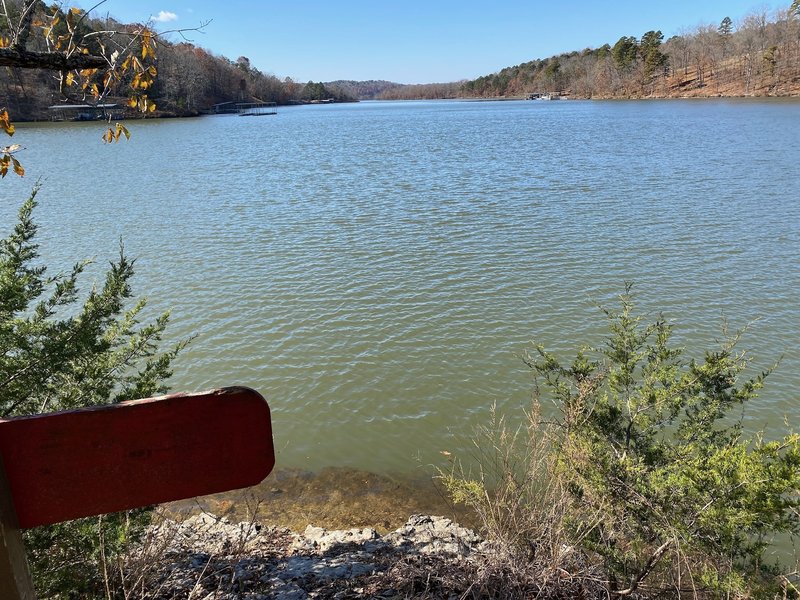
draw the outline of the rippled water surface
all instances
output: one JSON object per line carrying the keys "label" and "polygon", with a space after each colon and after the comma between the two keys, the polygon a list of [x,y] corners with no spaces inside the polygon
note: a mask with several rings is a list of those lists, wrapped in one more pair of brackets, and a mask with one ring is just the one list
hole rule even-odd
{"label": "rippled water surface", "polygon": [[132,141],[108,147],[100,143],[101,127],[91,124],[21,126],[15,140],[28,148],[20,157],[30,174],[22,181],[7,177],[0,186],[2,222],[6,231],[18,204],[38,176],[44,177],[39,213],[44,257],[64,270],[80,257],[97,256],[100,267],[114,257],[119,238],[138,260],[137,291],[149,296],[154,310],[172,309],[174,339],[198,334],[177,367],[172,388],[186,391],[239,383],[258,389],[271,401],[279,466],[317,469],[331,465],[406,474],[441,460],[439,450],[459,451],[474,424],[486,419],[493,401],[514,415],[528,403],[532,384],[520,357],[533,339],[561,352],[601,340],[603,319],[595,304],[608,304],[632,279],[643,311],[662,311],[678,322],[681,342],[709,344],[720,337],[723,318],[737,328],[753,322],[742,343],[762,369],[784,356],[749,421],[757,428],[797,417],[800,385],[800,160],[800,103],[775,101],[563,102],[381,103],[283,108],[275,118],[243,119],[234,116],[130,123]]}

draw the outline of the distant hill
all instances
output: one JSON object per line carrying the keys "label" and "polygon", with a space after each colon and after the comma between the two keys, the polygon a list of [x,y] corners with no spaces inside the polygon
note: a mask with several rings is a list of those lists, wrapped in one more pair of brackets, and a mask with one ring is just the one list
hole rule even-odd
{"label": "distant hill", "polygon": [[408,85],[384,81],[338,81],[325,84],[329,88],[342,90],[360,99],[520,98],[541,96],[550,97],[601,98],[779,96],[800,96],[800,0],[795,0],[790,8],[770,15],[764,10],[757,10],[735,21],[724,15],[718,24],[707,24],[684,30],[681,34],[665,39],[661,31],[654,29],[637,36],[623,36],[615,42],[510,66],[470,81]]}
{"label": "distant hill", "polygon": [[651,30],[639,37],[625,35],[614,43],[523,63],[464,83],[459,94],[465,97],[522,97],[538,94],[589,98],[751,96],[800,96],[800,2],[795,0],[790,10],[778,11],[771,19],[764,10],[751,13],[735,22],[725,15],[718,24],[702,25],[665,40],[661,31]]}
{"label": "distant hill", "polygon": [[[650,30],[639,36],[623,36],[616,42],[510,66],[471,81],[409,85],[383,80],[340,80],[323,83],[302,83],[263,72],[253,67],[247,57],[241,56],[234,61],[187,42],[158,41],[158,74],[148,94],[158,108],[157,115],[194,115],[223,103],[272,101],[281,104],[361,100],[522,97],[539,95],[605,98],[709,96],[800,96],[800,0],[794,0],[790,8],[770,15],[765,11],[756,11],[735,21],[726,16],[717,24],[701,25],[665,40],[660,30]],[[0,106],[6,107],[17,120],[49,119],[52,115],[49,106],[64,103],[85,102],[81,88],[60,88],[57,78],[43,71],[7,68],[0,70]],[[124,30],[129,26],[110,19],[82,18],[81,27],[88,32]],[[105,101],[125,105],[124,97],[109,97]],[[38,19],[47,6],[42,2],[36,9]],[[18,4],[20,0],[5,0],[9,6]],[[102,82],[102,73],[96,74],[97,82]],[[39,39],[40,49],[47,47]]]}
{"label": "distant hill", "polygon": [[409,84],[402,84],[380,80],[360,81],[340,80],[325,83],[326,88],[337,91],[343,96],[351,96],[361,100],[396,100],[443,99],[458,98],[461,94],[461,88],[465,81],[446,83]]}
{"label": "distant hill", "polygon": [[338,80],[324,83],[326,88],[340,91],[344,94],[362,100],[369,100],[376,99],[387,91],[404,86],[402,84],[381,80],[356,81],[352,80]]}
{"label": "distant hill", "polygon": [[465,82],[461,82],[441,83],[415,84],[402,85],[385,90],[379,97],[379,99],[386,100],[406,100],[429,99],[449,99],[461,97],[462,86]]}

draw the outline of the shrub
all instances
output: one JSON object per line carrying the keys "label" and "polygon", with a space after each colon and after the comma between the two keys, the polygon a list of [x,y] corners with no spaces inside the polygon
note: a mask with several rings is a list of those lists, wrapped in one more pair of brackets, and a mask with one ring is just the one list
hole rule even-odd
{"label": "shrub", "polygon": [[[18,222],[10,235],[0,243],[0,415],[4,418],[115,402],[163,393],[167,390],[163,382],[171,375],[171,363],[186,342],[180,343],[166,352],[159,352],[159,345],[168,322],[168,314],[163,314],[150,323],[140,324],[139,315],[147,303],[143,298],[126,310],[125,306],[132,296],[130,281],[134,273],[134,261],[128,259],[121,248],[118,260],[111,263],[102,286],[93,288],[80,303],[78,280],[89,261],[77,263],[68,274],[48,276],[45,267],[37,264],[36,225],[32,219],[38,186],[20,209]],[[106,577],[121,550],[141,531],[148,518],[148,510],[140,510],[34,529],[25,534],[35,586],[40,597],[82,598],[106,594]]]}
{"label": "shrub", "polygon": [[752,439],[743,435],[743,410],[734,416],[733,412],[755,398],[769,372],[743,379],[747,357],[736,349],[737,335],[705,354],[702,360],[685,360],[683,350],[671,344],[672,327],[662,318],[647,326],[635,312],[629,286],[622,298],[620,311],[605,310],[611,332],[605,346],[595,351],[580,352],[566,368],[541,347],[526,361],[535,373],[541,392],[556,402],[561,414],[554,452],[559,456],[559,473],[567,483],[574,501],[571,517],[578,524],[597,520],[584,546],[602,557],[611,593],[619,597],[635,593],[649,578],[675,589],[707,590],[724,595],[763,595],[775,590],[777,566],[765,564],[765,551],[776,534],[800,534],[800,436],[791,432],[775,441],[765,441],[761,434]]}
{"label": "shrub", "polygon": [[[536,433],[546,435],[550,445],[534,486],[508,485],[504,463],[496,490],[487,494],[484,482],[445,481],[455,496],[491,515],[496,509],[508,515],[528,511],[533,515],[550,509],[554,498],[530,493],[544,482],[561,485],[569,497],[560,516],[566,547],[581,547],[588,561],[597,563],[611,597],[642,597],[666,594],[718,597],[797,597],[797,571],[789,576],[778,563],[767,563],[766,552],[777,535],[795,538],[800,532],[800,436],[791,431],[767,441],[763,434],[747,437],[743,427],[744,409],[762,387],[769,370],[746,378],[747,356],[737,350],[738,335],[731,336],[700,359],[686,359],[683,349],[672,344],[672,327],[662,317],[648,324],[636,313],[629,285],[617,310],[604,310],[611,332],[602,348],[580,350],[567,366],[540,346],[524,359],[535,375],[534,417],[543,403],[555,403],[557,417],[549,424],[538,423]],[[535,529],[528,530],[525,544],[537,548],[543,541]],[[493,536],[509,545],[520,545],[502,522],[504,533]],[[527,498],[508,501],[509,492],[516,490]],[[541,444],[528,435],[529,444]]]}

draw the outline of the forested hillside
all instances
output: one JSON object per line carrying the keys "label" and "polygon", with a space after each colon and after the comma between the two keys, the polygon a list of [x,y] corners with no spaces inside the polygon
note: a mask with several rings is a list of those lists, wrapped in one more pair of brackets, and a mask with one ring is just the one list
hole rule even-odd
{"label": "forested hillside", "polygon": [[386,90],[378,96],[379,99],[390,100],[429,99],[441,99],[456,98],[460,95],[463,82],[456,82],[452,83],[439,83],[402,85]]}
{"label": "forested hillside", "polygon": [[338,91],[343,94],[361,100],[371,100],[378,99],[385,93],[396,88],[404,87],[402,84],[381,80],[356,81],[350,80],[336,80],[338,81],[326,82],[325,86],[329,89]]}
{"label": "forested hillside", "polygon": [[395,100],[418,99],[434,99],[457,98],[461,93],[462,82],[418,84],[401,84],[382,80],[358,81],[340,80],[326,83],[325,84],[329,89],[337,91],[345,96],[351,96],[360,100]]}
{"label": "forested hillside", "polygon": [[602,97],[800,95],[800,0],[795,0],[789,8],[769,15],[764,11],[754,12],[736,21],[724,15],[719,23],[699,26],[665,40],[661,30],[650,30],[639,37],[627,36],[598,48],[572,52],[503,69],[497,73],[477,78],[464,84],[460,91],[460,96],[473,97],[521,96],[538,93],[552,93],[577,97]]}
{"label": "forested hillside", "polygon": [[[800,0],[794,0],[790,6],[771,15],[764,11],[754,12],[735,21],[726,15],[716,24],[697,26],[665,40],[661,31],[654,29],[637,36],[623,36],[616,42],[519,64],[467,82],[403,85],[382,80],[360,81],[341,80],[327,83],[301,83],[260,71],[243,55],[234,60],[213,53],[189,42],[158,39],[154,68],[158,71],[148,92],[160,116],[197,114],[225,102],[275,102],[283,104],[374,99],[402,99],[523,97],[536,93],[588,98],[696,96],[800,95]],[[47,71],[9,68],[0,70],[0,101],[19,120],[49,118],[47,106],[63,103],[79,103],[92,100],[78,87],[61,87],[59,76]],[[131,32],[142,29],[142,25],[120,23],[111,18],[95,19],[80,14],[79,26],[81,35],[95,31]],[[43,36],[31,37],[31,50],[47,50]],[[6,9],[13,13],[20,1],[5,0]],[[10,36],[0,22],[0,42]],[[103,101],[123,104],[125,99],[111,96]]]}
{"label": "forested hillside", "polygon": [[[216,55],[189,42],[173,43],[159,38],[156,45],[155,68],[157,72],[152,85],[146,92],[156,105],[158,115],[193,115],[212,108],[216,104],[227,102],[247,102],[260,101],[284,104],[320,101],[346,101],[356,99],[345,90],[329,88],[320,83],[298,83],[287,77],[282,79],[254,68],[247,57],[241,56],[235,60]],[[51,72],[34,69],[5,68],[0,71],[0,104],[8,108],[16,120],[49,118],[47,107],[61,103],[80,103],[92,100],[85,91],[76,86],[61,86],[59,77]],[[134,32],[142,29],[142,24],[122,24],[112,18],[94,19],[79,13],[80,19],[74,18],[81,36],[98,31]],[[30,49],[42,52],[48,49],[43,35],[32,35],[45,26],[35,19],[29,43]],[[0,39],[8,39],[6,20],[0,20]],[[11,14],[18,9],[19,3],[7,0],[5,4]],[[125,99],[111,96],[103,101],[124,104]],[[67,22],[66,15],[56,15],[59,28]],[[53,11],[42,5],[42,10]]]}

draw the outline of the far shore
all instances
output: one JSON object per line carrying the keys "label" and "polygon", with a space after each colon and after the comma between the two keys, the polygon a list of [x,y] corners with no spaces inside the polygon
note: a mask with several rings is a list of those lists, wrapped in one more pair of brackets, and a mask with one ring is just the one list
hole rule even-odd
{"label": "far shore", "polygon": [[[611,100],[624,101],[637,100],[683,100],[687,99],[698,100],[800,100],[800,89],[796,93],[779,95],[771,94],[743,94],[697,93],[634,95],[601,95],[591,96],[569,95],[554,95],[550,101],[588,100],[607,101]],[[547,100],[529,98],[528,94],[522,95],[487,97],[416,98],[406,99],[362,99],[346,104],[356,103],[364,101],[383,102],[455,101],[474,102],[523,101],[542,102]],[[121,117],[111,118],[108,122],[140,120],[194,118],[205,116],[219,116],[205,111],[196,111],[180,113],[166,110],[162,111],[157,110],[153,113],[145,115],[137,112],[127,112]],[[101,123],[108,121],[103,119],[84,121],[79,120],[65,121],[54,121],[50,118],[42,116],[41,118],[26,119],[22,118],[14,120],[18,123],[74,122]],[[343,104],[343,101],[333,103],[305,103],[279,104],[277,108],[285,108],[301,106],[325,106],[333,104]]]}

